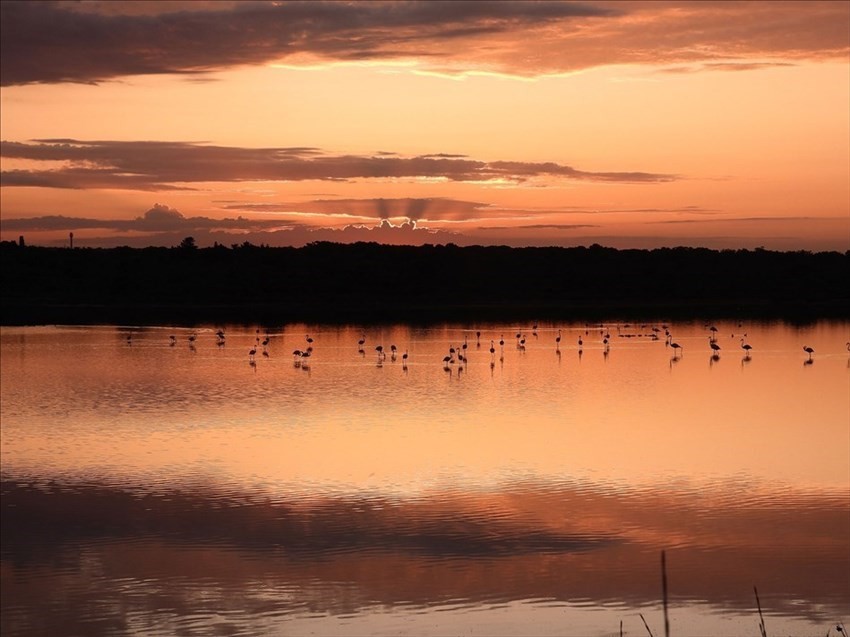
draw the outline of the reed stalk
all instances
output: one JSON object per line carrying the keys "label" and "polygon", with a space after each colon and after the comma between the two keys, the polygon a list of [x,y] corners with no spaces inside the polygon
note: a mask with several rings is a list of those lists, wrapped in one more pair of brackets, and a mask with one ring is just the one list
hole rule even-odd
{"label": "reed stalk", "polygon": [[761,637],[767,637],[766,629],[763,616],[758,593],[756,585],[754,587],[754,591],[757,603],[757,606],[760,620],[759,624],[759,628]]}
{"label": "reed stalk", "polygon": [[654,636],[646,621],[644,617],[641,612],[639,615],[643,622],[649,635],[649,637],[654,637]]}
{"label": "reed stalk", "polygon": [[667,585],[666,562],[666,558],[665,551],[662,551],[661,556],[662,578],[663,600],[664,625],[665,633],[665,637],[669,637],[670,633],[669,629],[668,606],[668,590]]}

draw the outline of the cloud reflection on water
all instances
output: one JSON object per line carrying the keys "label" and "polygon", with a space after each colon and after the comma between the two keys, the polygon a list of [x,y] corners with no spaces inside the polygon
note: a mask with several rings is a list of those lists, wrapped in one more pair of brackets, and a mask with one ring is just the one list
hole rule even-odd
{"label": "cloud reflection on water", "polygon": [[[658,546],[667,547],[672,602],[710,604],[747,614],[752,607],[752,585],[758,584],[766,612],[809,616],[815,622],[839,615],[850,597],[848,539],[850,531],[847,502],[840,494],[774,494],[760,501],[752,485],[740,485],[735,498],[727,485],[713,492],[617,492],[583,484],[513,483],[496,492],[464,493],[435,491],[411,500],[327,494],[274,501],[260,496],[201,487],[169,492],[133,492],[99,483],[37,485],[8,479],[3,481],[3,606],[35,614],[45,599],[67,603],[65,572],[90,571],[91,592],[75,601],[85,607],[123,598],[115,582],[131,587],[157,587],[161,598],[155,603],[172,608],[195,605],[191,591],[209,587],[244,612],[300,613],[306,605],[315,612],[352,613],[374,604],[430,607],[462,598],[472,605],[524,599],[590,600],[595,604],[655,605],[659,598]],[[261,603],[262,593],[269,589],[293,592]],[[19,578],[21,572],[42,572],[44,577]],[[349,593],[328,595],[328,589],[341,587]]]}

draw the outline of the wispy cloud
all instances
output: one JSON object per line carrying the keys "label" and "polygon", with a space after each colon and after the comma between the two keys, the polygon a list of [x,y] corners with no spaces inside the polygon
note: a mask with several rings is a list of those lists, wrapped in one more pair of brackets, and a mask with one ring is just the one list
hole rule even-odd
{"label": "wispy cloud", "polygon": [[426,155],[407,158],[384,154],[372,156],[331,155],[315,148],[247,148],[207,145],[185,142],[123,141],[82,141],[71,139],[46,139],[33,142],[4,141],[0,146],[0,155],[7,159],[47,162],[63,162],[61,168],[4,170],[2,174],[3,186],[35,186],[59,188],[92,189],[103,188],[145,190],[182,189],[201,182],[279,181],[325,180],[338,181],[381,178],[440,179],[462,182],[480,182],[521,183],[537,177],[585,181],[642,183],[667,182],[677,179],[675,175],[628,171],[606,172],[582,171],[571,166],[549,162],[481,161],[458,155]]}
{"label": "wispy cloud", "polygon": [[709,62],[846,59],[850,40],[850,5],[845,2],[618,2],[607,0],[584,2],[541,2],[417,0],[397,2],[354,2],[122,3],[2,2],[0,76],[3,85],[55,82],[99,82],[129,75],[177,73],[187,76],[241,66],[281,62],[294,67],[336,62],[414,60],[413,71],[445,74],[507,74],[525,77],[556,74],[611,64],[685,64]]}

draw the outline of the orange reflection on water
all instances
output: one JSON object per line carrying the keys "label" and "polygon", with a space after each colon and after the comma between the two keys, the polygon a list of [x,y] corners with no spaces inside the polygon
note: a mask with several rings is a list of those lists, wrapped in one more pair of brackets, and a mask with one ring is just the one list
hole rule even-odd
{"label": "orange reflection on water", "polygon": [[[749,327],[747,339],[755,347],[745,362],[736,326],[722,325],[720,360],[712,362],[705,325],[672,326],[685,351],[676,355],[663,342],[624,336],[642,331],[636,327],[615,329],[607,353],[597,329],[566,325],[559,355],[555,352],[556,327],[505,326],[483,327],[479,349],[472,329],[444,327],[430,330],[397,327],[370,334],[362,355],[356,349],[364,329],[295,326],[271,335],[270,356],[249,367],[246,354],[255,331],[229,329],[227,346],[215,347],[211,328],[200,332],[194,352],[182,332],[177,347],[167,346],[168,330],[133,331],[132,345],[126,345],[124,332],[25,333],[25,346],[4,330],[3,375],[3,458],[7,466],[72,475],[89,474],[199,476],[245,484],[281,485],[411,493],[438,483],[491,487],[507,479],[529,475],[552,481],[576,479],[631,486],[683,482],[700,484],[738,478],[805,489],[847,487],[849,406],[846,353],[839,350],[847,324],[818,324],[806,332],[774,324]],[[443,369],[442,359],[451,345],[459,349],[466,336],[468,363]],[[316,338],[309,365],[292,359],[291,349],[303,346],[308,331]],[[378,361],[375,343],[398,344],[398,359]],[[816,346],[816,364],[805,365],[801,341]],[[525,351],[516,348],[516,331],[528,336]],[[495,358],[488,353],[490,337],[497,341]],[[503,332],[507,338],[503,356],[497,342]],[[575,342],[579,335],[584,342],[581,358]],[[405,366],[399,357],[406,349],[411,355]]]}

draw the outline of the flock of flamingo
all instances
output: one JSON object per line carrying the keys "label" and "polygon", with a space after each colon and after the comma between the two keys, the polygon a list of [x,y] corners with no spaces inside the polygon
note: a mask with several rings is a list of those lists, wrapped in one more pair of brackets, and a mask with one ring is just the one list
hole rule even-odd
{"label": "flock of flamingo", "polygon": [[[684,347],[674,340],[668,325],[664,324],[660,326],[639,325],[646,332],[630,332],[628,328],[637,327],[629,324],[615,327],[620,338],[644,337],[653,340],[661,340],[661,334],[663,330],[665,346],[673,350],[673,360],[677,360],[683,353]],[[457,346],[449,345],[447,352],[442,361],[447,370],[456,363],[460,365],[467,363],[468,337],[465,335],[463,343]],[[249,364],[255,366],[257,353],[268,358],[271,336],[267,331],[261,340],[259,327],[256,331],[255,343],[248,353]],[[296,366],[306,367],[313,352],[314,339],[307,333],[304,349],[294,349],[292,353]],[[717,334],[719,328],[707,324],[709,348],[712,360],[719,360],[721,348]],[[489,351],[491,358],[491,367],[495,363],[497,351],[500,360],[504,360],[505,336],[501,333],[499,340],[490,339]],[[610,328],[600,324],[594,326],[594,330],[598,330],[603,353],[607,357],[610,348],[611,338]],[[527,335],[521,330],[515,333],[517,351],[524,351],[528,340]],[[753,347],[748,343],[745,332],[739,340],[746,360],[750,359]],[[380,365],[387,357],[387,351],[381,343],[374,348]],[[562,330],[558,329],[554,341],[555,351],[560,356],[563,337]],[[225,332],[220,329],[215,332],[217,346],[222,347],[226,342]],[[365,355],[366,336],[364,333],[357,343],[357,350],[361,355]],[[802,349],[808,356],[806,363],[813,362],[814,348],[803,344]],[[394,343],[388,347],[392,362],[397,361],[399,349]],[[576,343],[578,356],[582,356],[585,339],[580,334]],[[192,332],[188,337],[189,346],[194,349],[198,333]],[[406,348],[401,356],[402,364],[405,369],[409,358],[409,352]],[[482,332],[475,331],[476,349],[480,349]],[[539,338],[538,326],[535,322],[531,329],[532,337]],[[177,337],[172,334],[169,338],[169,346],[174,347],[177,343]],[[591,335],[590,326],[585,327],[584,337]],[[127,335],[127,343],[132,344],[132,335]],[[847,351],[850,352],[850,340],[846,344]]]}

